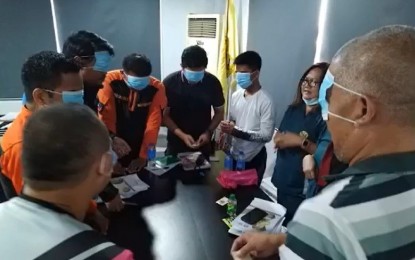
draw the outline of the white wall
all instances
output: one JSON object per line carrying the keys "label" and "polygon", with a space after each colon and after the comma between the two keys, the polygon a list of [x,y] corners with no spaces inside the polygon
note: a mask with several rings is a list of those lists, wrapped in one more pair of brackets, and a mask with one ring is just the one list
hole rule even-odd
{"label": "white wall", "polygon": [[302,74],[313,62],[315,51],[315,45],[318,29],[318,17],[320,1],[266,0],[258,0],[254,1],[250,1],[249,18],[249,26],[248,49],[257,51],[261,56],[263,61],[260,78],[263,88],[269,92],[273,99],[276,112],[277,127],[278,126],[288,106],[292,101],[299,81]]}
{"label": "white wall", "polygon": [[187,14],[192,13],[211,14],[215,13],[219,14],[223,14],[226,2],[223,0],[173,0],[160,0],[160,31],[161,47],[160,45],[161,53],[161,77],[162,79],[172,72],[180,69],[181,54],[186,45],[186,38]]}
{"label": "white wall", "polygon": [[[161,77],[162,79],[172,72],[180,69],[181,54],[186,45],[186,30],[187,22],[186,18],[189,13],[210,14],[224,14],[226,6],[226,0],[160,0],[160,18],[161,60]],[[235,0],[235,6],[238,17],[238,23],[240,39],[240,50],[242,51],[246,50],[248,31],[249,3],[250,0]]]}

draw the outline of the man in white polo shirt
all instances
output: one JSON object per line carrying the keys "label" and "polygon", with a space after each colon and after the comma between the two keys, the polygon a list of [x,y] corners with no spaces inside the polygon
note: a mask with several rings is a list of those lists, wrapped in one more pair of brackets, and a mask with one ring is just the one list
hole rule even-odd
{"label": "man in white polo shirt", "polygon": [[239,54],[234,62],[236,66],[236,80],[239,88],[232,96],[230,103],[230,116],[229,121],[222,121],[221,126],[222,132],[232,135],[233,137],[231,152],[235,160],[242,151],[246,162],[246,169],[256,169],[258,176],[258,184],[260,184],[266,168],[267,154],[265,144],[272,139],[274,128],[274,111],[273,104],[270,97],[263,89],[259,81],[259,77],[262,63],[262,59],[258,53],[253,51],[249,51]]}

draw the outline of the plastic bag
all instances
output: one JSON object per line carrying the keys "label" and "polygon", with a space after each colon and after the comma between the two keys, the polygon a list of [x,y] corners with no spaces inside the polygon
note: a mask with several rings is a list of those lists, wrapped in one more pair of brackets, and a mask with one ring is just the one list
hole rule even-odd
{"label": "plastic bag", "polygon": [[240,171],[236,171],[222,170],[217,178],[217,180],[221,185],[223,187],[227,189],[234,189],[238,186],[247,186],[256,185],[258,184],[258,180],[257,171],[254,169],[250,169],[248,170]]}

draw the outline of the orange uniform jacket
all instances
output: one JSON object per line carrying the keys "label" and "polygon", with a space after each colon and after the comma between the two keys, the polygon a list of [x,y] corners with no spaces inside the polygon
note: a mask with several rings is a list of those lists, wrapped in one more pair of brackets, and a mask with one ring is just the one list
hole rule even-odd
{"label": "orange uniform jacket", "polygon": [[[149,144],[156,144],[159,130],[162,120],[162,110],[166,107],[167,101],[164,85],[154,77],[150,77],[149,85],[156,89],[156,91],[150,104],[142,104],[138,103],[140,93],[136,90],[128,89],[129,93],[127,94],[127,98],[123,98],[122,100],[118,99],[119,102],[125,102],[125,107],[128,107],[128,109],[133,110],[137,107],[149,105],[149,107],[145,129],[142,142],[137,157],[147,159],[147,149]],[[103,84],[103,88],[98,91],[98,99],[99,103],[98,108],[98,113],[100,118],[106,125],[110,132],[117,135],[117,105],[116,107],[117,98],[122,98],[114,92],[114,86],[113,82],[117,81],[124,85],[123,78],[123,74],[122,70],[115,70],[107,73],[106,78]],[[135,149],[131,147],[133,151]]]}
{"label": "orange uniform jacket", "polygon": [[[7,130],[2,139],[1,146],[3,153],[0,159],[1,168],[3,174],[9,178],[13,184],[15,191],[19,194],[22,190],[23,186],[22,167],[21,156],[22,152],[23,130],[26,122],[32,113],[32,112],[23,106],[21,111],[11,125]],[[96,210],[96,206],[95,202],[91,201],[89,212],[90,213]]]}

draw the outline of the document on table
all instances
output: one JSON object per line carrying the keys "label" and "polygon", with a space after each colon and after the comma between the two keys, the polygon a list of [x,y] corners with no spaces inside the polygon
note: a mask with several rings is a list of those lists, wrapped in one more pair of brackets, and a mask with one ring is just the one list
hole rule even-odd
{"label": "document on table", "polygon": [[144,182],[135,174],[130,174],[132,175],[121,176],[123,177],[112,178],[111,182],[119,191],[119,193],[122,199],[127,199],[142,191],[148,190],[149,186]]}
{"label": "document on table", "polygon": [[[232,221],[232,226],[228,232],[237,236],[239,236],[246,232],[251,231],[258,231],[272,233],[277,233],[281,232],[283,222],[286,211],[285,207],[275,202],[268,201],[257,198],[255,198],[248,207]],[[264,218],[264,219],[253,225],[248,224],[240,218],[255,208],[261,209],[269,214]]]}

